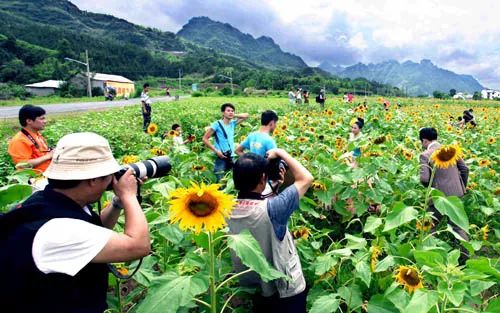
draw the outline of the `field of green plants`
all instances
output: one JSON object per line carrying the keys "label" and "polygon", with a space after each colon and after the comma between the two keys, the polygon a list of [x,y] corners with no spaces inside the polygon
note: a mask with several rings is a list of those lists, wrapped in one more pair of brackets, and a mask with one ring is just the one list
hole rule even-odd
{"label": "field of green plants", "polygon": [[[198,97],[175,102],[153,104],[153,122],[159,127],[155,134],[143,134],[141,112],[139,106],[67,116],[47,116],[50,121],[43,134],[53,146],[63,134],[92,130],[108,139],[118,161],[128,163],[158,155],[167,155],[171,158],[172,172],[166,177],[148,180],[142,187],[143,208],[149,223],[153,253],[145,258],[138,272],[128,281],[110,275],[109,312],[248,312],[253,291],[238,285],[238,276],[232,273],[230,249],[234,250],[249,268],[258,272],[265,281],[281,277],[264,259],[255,241],[249,233],[229,235],[225,226],[215,232],[182,230],[171,219],[172,194],[182,188],[191,188],[193,184],[214,184],[213,155],[201,142],[205,127],[220,117],[220,105],[228,101],[236,105],[237,113],[248,112],[252,116],[236,130],[235,142],[241,142],[246,135],[260,126],[260,112],[267,109],[276,109],[280,118],[274,135],[278,145],[300,160],[313,174],[315,181],[287,226],[295,238],[309,290],[308,299],[309,312],[361,312],[380,313],[403,312],[500,312],[500,263],[499,174],[500,108],[497,102],[479,101],[470,102],[442,101],[431,99],[391,99],[392,106],[385,112],[379,98],[368,98],[366,108],[358,105],[357,97],[353,104],[343,103],[340,98],[330,98],[323,110],[315,104],[290,106],[287,99],[269,98]],[[422,127],[436,127],[441,144],[459,144],[470,171],[467,193],[463,198],[447,197],[435,190],[423,187],[419,180],[419,155],[422,151],[417,132]],[[14,120],[0,127],[1,147],[0,210],[5,210],[31,192],[25,181],[31,172],[15,172],[7,153],[7,138],[17,131]],[[342,154],[354,148],[347,140],[352,120],[357,117],[365,118],[364,138],[356,144],[362,148],[357,167],[352,167]],[[182,124],[185,136],[192,134],[197,136],[186,155],[176,152],[169,134],[163,141],[161,136],[174,123]],[[461,129],[450,125],[450,117],[458,117],[472,106],[478,127]],[[425,209],[430,198],[445,218],[436,225],[437,232],[431,233],[429,215]],[[236,195],[229,172],[222,182],[221,190],[227,195]],[[446,222],[451,221],[467,230],[470,241],[463,241]],[[138,263],[116,265],[122,273],[132,272]],[[460,258],[460,249],[468,252],[469,259]],[[113,196],[107,193],[102,200],[103,205]]]}

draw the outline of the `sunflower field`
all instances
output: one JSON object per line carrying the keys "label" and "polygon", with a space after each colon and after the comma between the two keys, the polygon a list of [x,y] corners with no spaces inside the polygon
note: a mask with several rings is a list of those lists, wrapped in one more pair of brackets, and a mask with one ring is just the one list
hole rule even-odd
{"label": "sunflower field", "polygon": [[[230,251],[234,251],[249,269],[258,273],[264,281],[270,281],[284,276],[266,261],[255,239],[247,231],[237,235],[229,235],[224,220],[230,213],[236,192],[229,172],[218,186],[214,186],[213,153],[205,148],[201,140],[207,126],[220,117],[220,104],[231,101],[236,107],[236,113],[249,112],[251,117],[236,128],[235,142],[241,142],[250,132],[259,129],[261,112],[271,108],[279,114],[279,122],[274,134],[277,145],[299,160],[313,175],[315,180],[291,218],[288,228],[294,237],[309,290],[307,299],[309,312],[423,313],[428,312],[500,312],[500,264],[499,173],[500,107],[496,101],[463,102],[413,98],[389,99],[393,105],[385,111],[381,99],[373,97],[345,104],[341,99],[328,99],[324,109],[315,104],[291,106],[285,98],[201,97],[166,103],[152,103],[152,122],[147,134],[142,131],[142,118],[139,106],[62,116],[47,116],[50,122],[42,133],[53,146],[63,135],[73,132],[90,131],[100,134],[109,140],[116,158],[124,165],[164,154],[170,158],[172,169],[168,176],[147,180],[142,187],[143,206],[152,239],[152,253],[143,259],[136,273],[129,280],[109,275],[109,312],[248,312],[254,290],[238,285],[238,274],[233,273]],[[463,198],[445,196],[437,190],[421,185],[419,175],[419,156],[423,149],[417,135],[421,127],[433,127],[438,130],[439,142],[453,148],[452,154],[460,152],[469,170],[467,193]],[[5,211],[32,193],[27,181],[33,171],[16,172],[7,153],[7,139],[18,130],[12,121],[11,126],[3,125],[0,129],[3,140],[0,168],[4,174],[0,178],[0,210]],[[355,166],[347,153],[355,147],[348,139],[352,121],[359,117],[364,119],[363,135],[355,144],[361,151]],[[184,138],[190,137],[186,152],[173,145],[171,126],[174,122],[182,125]],[[473,108],[477,127],[456,127],[452,122],[468,108]],[[137,268],[138,261],[114,266],[125,277]],[[435,221],[426,209],[430,200],[445,218]],[[469,241],[464,241],[448,223],[452,222],[468,232]],[[197,215],[190,214],[190,200],[196,197]],[[107,192],[100,201],[102,205],[111,200],[112,194]],[[115,230],[121,233],[124,221],[122,216]]]}

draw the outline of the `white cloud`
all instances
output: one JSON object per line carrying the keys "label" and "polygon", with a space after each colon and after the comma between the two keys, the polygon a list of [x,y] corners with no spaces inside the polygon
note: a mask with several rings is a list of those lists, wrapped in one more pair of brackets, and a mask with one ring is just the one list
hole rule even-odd
{"label": "white cloud", "polygon": [[244,32],[257,36],[265,35],[271,37],[285,50],[299,55],[310,64],[326,61],[347,65],[358,62],[378,62],[389,59],[419,61],[423,58],[429,58],[436,64],[457,72],[472,74],[484,84],[500,88],[500,59],[495,56],[499,54],[500,24],[500,0],[430,0],[408,1],[384,0],[365,0],[349,1],[313,0],[306,2],[299,0],[256,0],[252,1],[238,0],[187,1],[169,0],[106,0],[72,0],[77,6],[88,11],[111,14],[139,24],[176,32],[193,16],[204,15],[216,20],[229,23]]}

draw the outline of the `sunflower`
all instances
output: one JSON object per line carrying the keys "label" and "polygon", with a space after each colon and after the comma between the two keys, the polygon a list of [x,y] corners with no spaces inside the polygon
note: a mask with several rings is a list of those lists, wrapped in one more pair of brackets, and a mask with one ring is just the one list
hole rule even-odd
{"label": "sunflower", "polygon": [[447,168],[455,165],[462,155],[461,148],[457,145],[445,145],[438,149],[433,152],[431,156],[431,159],[437,168]]}
{"label": "sunflower", "polygon": [[127,155],[122,158],[122,163],[125,164],[130,164],[135,163],[139,161],[139,157],[135,155]]}
{"label": "sunflower", "polygon": [[303,143],[309,140],[307,139],[309,138],[304,137],[300,137],[296,140],[300,143]]}
{"label": "sunflower", "polygon": [[407,289],[409,293],[413,293],[416,289],[423,288],[422,279],[419,272],[415,267],[411,266],[406,266],[402,265],[396,270],[396,274],[394,276],[396,282],[403,286]]}
{"label": "sunflower", "polygon": [[379,144],[381,144],[385,142],[386,141],[386,137],[385,136],[381,136],[377,138],[374,141],[374,143],[378,145]]}
{"label": "sunflower", "polygon": [[310,234],[310,229],[304,226],[300,226],[293,231],[292,232],[293,237],[296,239],[303,239],[307,240]]}
{"label": "sunflower", "polygon": [[332,116],[333,115],[333,111],[331,109],[327,109],[326,112],[326,113],[328,116]]}
{"label": "sunflower", "polygon": [[485,242],[486,241],[488,240],[489,226],[487,223],[485,226],[481,228],[482,238]]}
{"label": "sunflower", "polygon": [[154,155],[158,156],[162,156],[165,155],[165,151],[159,148],[153,148],[149,150],[151,151],[150,152]]}
{"label": "sunflower", "polygon": [[158,127],[157,124],[153,123],[150,123],[148,127],[147,128],[147,133],[151,135],[155,135],[158,131]]}
{"label": "sunflower", "polygon": [[179,135],[179,134],[178,132],[174,130],[170,130],[168,133],[168,136],[171,137],[175,137]]}
{"label": "sunflower", "polygon": [[449,125],[446,127],[446,129],[449,133],[450,132],[453,130],[453,127]]}
{"label": "sunflower", "polygon": [[494,140],[496,139],[492,137],[488,139],[487,143],[491,145],[492,144],[494,144],[496,140]]}
{"label": "sunflower", "polygon": [[322,141],[325,139],[325,136],[323,135],[319,135],[318,138],[321,142]]}
{"label": "sunflower", "polygon": [[320,276],[315,282],[316,283],[323,280],[332,279],[336,276],[337,272],[336,268],[334,265],[332,268]]}
{"label": "sunflower", "polygon": [[372,248],[371,261],[370,268],[371,266],[371,271],[374,272],[375,270],[376,265],[378,261],[378,257],[380,256],[381,252],[380,247],[376,246],[373,246]]}
{"label": "sunflower", "polygon": [[208,169],[205,166],[201,165],[193,165],[192,168],[193,171],[205,171]]}
{"label": "sunflower", "polygon": [[479,161],[479,166],[484,167],[486,167],[490,165],[490,161],[486,159],[483,159]]}
{"label": "sunflower", "polygon": [[285,124],[284,124],[280,126],[281,130],[284,131],[287,129],[287,125]]}
{"label": "sunflower", "polygon": [[404,156],[406,160],[410,160],[414,157],[413,156],[412,152],[408,150],[404,150],[403,155]]}
{"label": "sunflower", "polygon": [[337,124],[336,123],[335,120],[330,120],[329,125],[333,127]]}
{"label": "sunflower", "polygon": [[315,128],[313,127],[309,127],[309,131],[314,133],[315,132]]}
{"label": "sunflower", "polygon": [[315,191],[322,190],[326,190],[326,189],[325,185],[320,182],[313,182],[311,186],[313,190],[317,190]]}
{"label": "sunflower", "polygon": [[416,229],[419,230],[423,230],[424,232],[428,232],[434,225],[432,221],[432,219],[428,218],[424,220],[423,219],[423,224],[421,221],[417,221],[416,225]]}
{"label": "sunflower", "polygon": [[353,126],[358,120],[358,118],[352,118],[350,122],[349,123],[350,126]]}
{"label": "sunflower", "polygon": [[226,194],[218,190],[220,185],[214,184],[208,186],[203,183],[200,185],[193,182],[191,188],[178,188],[170,193],[171,200],[169,202],[170,206],[169,211],[169,219],[171,223],[175,223],[179,222],[179,227],[183,230],[193,229],[198,235],[203,229],[210,232],[215,232],[226,225],[225,218],[229,217],[235,203],[234,197]]}

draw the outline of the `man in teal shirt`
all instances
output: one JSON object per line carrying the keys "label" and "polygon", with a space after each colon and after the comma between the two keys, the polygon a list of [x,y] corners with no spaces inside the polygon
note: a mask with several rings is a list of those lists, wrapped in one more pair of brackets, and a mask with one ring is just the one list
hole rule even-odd
{"label": "man in teal shirt", "polygon": [[236,148],[236,153],[241,156],[246,152],[243,151],[247,150],[260,156],[265,157],[268,150],[278,147],[277,146],[275,140],[271,136],[275,129],[278,121],[278,117],[276,113],[272,110],[268,110],[263,112],[261,116],[261,126],[259,130],[248,135],[248,137]]}

